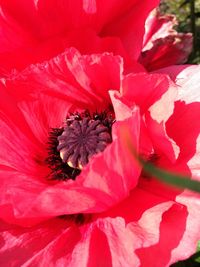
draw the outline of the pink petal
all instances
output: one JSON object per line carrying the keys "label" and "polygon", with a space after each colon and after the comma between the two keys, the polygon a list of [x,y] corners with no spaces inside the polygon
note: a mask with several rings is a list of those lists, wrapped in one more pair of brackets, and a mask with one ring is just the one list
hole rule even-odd
{"label": "pink petal", "polygon": [[72,105],[66,101],[58,98],[40,94],[37,98],[30,101],[23,101],[18,105],[20,108],[27,122],[33,133],[39,142],[43,145],[44,149],[49,136],[49,131],[53,128],[58,128],[62,127],[68,113]]}
{"label": "pink petal", "polygon": [[[6,81],[6,86],[15,97],[15,98],[20,99],[20,101],[26,97],[30,98],[30,94],[41,92],[59,98],[63,99],[70,103],[82,108],[92,108],[96,110],[97,105],[102,109],[107,108],[108,104],[110,101],[108,94],[108,89],[119,89],[122,69],[122,62],[120,57],[111,55],[107,53],[100,55],[96,55],[84,56],[80,55],[78,51],[73,48],[47,62],[40,64],[31,66],[18,75],[13,75],[12,79]],[[12,87],[18,88],[21,92],[21,94],[12,90]],[[77,94],[80,97],[77,99]]]}
{"label": "pink petal", "polygon": [[200,224],[199,217],[200,207],[199,196],[200,195],[192,193],[184,192],[183,193],[177,196],[176,201],[182,205],[184,205],[187,207],[188,215],[186,220],[186,224],[185,231],[183,235],[182,239],[179,244],[172,252],[171,260],[170,263],[176,262],[177,261],[181,259],[186,259],[196,252],[197,246],[197,244],[199,240]]}
{"label": "pink petal", "polygon": [[9,122],[9,126],[0,118],[0,125],[1,123],[0,132],[1,145],[0,154],[0,165],[3,165],[25,173],[27,172],[30,173],[36,168],[37,164],[37,159],[36,155],[41,156],[45,154],[39,146],[39,143],[34,143],[25,135],[23,133],[14,123]]}
{"label": "pink petal", "polygon": [[[107,216],[108,216],[114,219],[119,218],[125,220],[126,225],[126,229],[130,231],[129,236],[131,236],[131,241],[129,246],[132,246],[132,250],[135,258],[134,262],[137,262],[136,266],[146,266],[149,259],[149,266],[153,266],[153,258],[155,261],[154,247],[158,248],[157,255],[159,250],[160,252],[158,260],[159,264],[162,260],[162,257],[165,257],[165,253],[168,254],[167,260],[170,261],[170,255],[171,245],[181,240],[181,234],[184,234],[185,221],[183,216],[185,215],[185,210],[180,206],[160,195],[155,194],[142,189],[143,188],[135,188],[131,193],[129,197],[118,205],[110,210],[104,214],[106,220]],[[163,248],[162,245],[162,241],[164,237],[163,226],[164,225],[170,230],[174,232],[177,231],[176,239]],[[171,223],[169,219],[172,215],[170,210],[173,210],[173,216],[180,215],[180,229],[179,234],[176,228],[171,228]],[[154,257],[151,258],[151,251],[152,251]],[[178,257],[181,257],[180,253]],[[159,266],[165,266],[164,264],[162,265]],[[128,238],[128,235],[125,236]]]}
{"label": "pink petal", "polygon": [[76,111],[79,109],[88,109],[96,111],[97,107],[101,111],[108,108],[110,101],[108,90],[112,88],[118,89],[120,85],[120,81],[122,69],[122,63],[120,58],[112,56],[108,54],[88,56],[82,56],[74,49],[69,49],[67,52],[49,61],[39,65],[33,65],[18,75],[13,75],[13,78],[5,81],[6,88],[16,101],[18,101],[18,107],[24,116],[27,123],[32,130],[36,137],[42,144],[46,144],[50,128],[58,127],[62,126],[68,112],[73,110],[76,103]]}
{"label": "pink petal", "polygon": [[[142,134],[142,138],[145,143],[141,144],[144,150],[140,150],[142,154],[146,154],[153,147],[148,143],[152,142],[155,154],[156,152],[159,155],[164,153],[168,157],[173,161],[178,157],[179,149],[173,140],[170,139],[167,135],[165,127],[165,123],[172,113],[173,113],[174,103],[177,94],[177,90],[174,85],[167,76],[161,75],[147,74],[142,73],[135,75],[132,74],[125,77],[123,81],[121,90],[122,94],[121,100],[127,104],[125,105],[131,106],[135,102],[140,108],[142,113],[145,113],[147,130],[143,126]],[[145,135],[143,131],[147,131]],[[144,144],[148,144],[146,148]]]}
{"label": "pink petal", "polygon": [[[189,66],[174,66],[167,68],[161,70],[161,71],[169,74],[175,81],[178,86],[178,90],[177,101],[175,105],[175,110],[173,116],[168,120],[167,125],[167,129],[168,133],[176,142],[180,146],[181,150],[181,160],[186,161],[192,172],[195,177],[199,176],[198,172],[199,166],[198,161],[199,163],[199,132],[200,130],[198,121],[199,113],[199,74],[200,70],[199,66]],[[174,127],[174,123],[176,120],[176,127]],[[187,131],[187,135],[183,134]]]}
{"label": "pink petal", "polygon": [[129,132],[131,136],[136,149],[138,148],[138,142],[139,120],[138,113],[136,110],[131,117],[121,122],[117,122],[113,127],[112,133],[113,141],[111,145],[107,147],[105,151],[101,154],[97,155],[90,163],[83,173],[86,178],[83,184],[88,187],[101,188],[111,196],[112,201],[118,202],[126,196],[132,188],[136,186],[140,172],[138,165],[134,160],[128,149],[124,144],[124,136],[122,136],[121,131],[125,127]]}
{"label": "pink petal", "polygon": [[161,155],[163,154],[168,157],[168,159],[172,162],[176,160],[179,154],[179,148],[177,145],[167,134],[165,123],[173,113],[174,106],[174,102],[176,99],[177,94],[177,90],[175,86],[173,84],[169,84],[169,88],[162,96],[162,97],[149,108],[149,112],[146,113],[146,122],[148,131],[153,144],[154,150],[157,155]]}
{"label": "pink petal", "polygon": [[[93,223],[87,226],[83,226],[82,232],[85,233],[75,249],[72,254],[72,259],[71,266],[77,266],[80,261],[80,254],[84,255],[82,264],[85,266],[93,266],[97,264],[97,262],[102,266],[130,266],[131,262],[139,263],[133,252],[133,243],[132,234],[130,230],[126,228],[123,218],[112,218],[108,218],[98,219]],[[97,251],[96,243],[98,239],[99,247]],[[102,250],[99,249],[102,248]]]}
{"label": "pink petal", "polygon": [[[159,240],[157,244],[150,246],[146,248],[142,248],[137,250],[137,254],[139,257],[141,262],[141,266],[156,266],[155,263],[158,266],[168,266],[171,258],[171,250],[177,247],[179,243],[183,236],[185,229],[187,214],[187,209],[182,206],[179,206],[175,204],[167,211],[163,214],[162,221],[160,225],[160,229]],[[184,256],[180,253],[177,258],[177,259],[181,260]],[[156,258],[156,263],[155,261]]]}
{"label": "pink petal", "polygon": [[179,146],[180,150],[179,160],[183,160],[185,162],[192,158],[195,153],[196,153],[197,141],[200,131],[200,124],[199,120],[200,112],[200,104],[199,102],[187,104],[181,101],[177,101],[175,104],[175,108],[173,114],[169,119],[166,124],[167,133],[176,143]]}
{"label": "pink petal", "polygon": [[132,105],[132,103],[134,103],[138,105],[143,113],[147,111],[152,104],[153,104],[160,99],[163,94],[167,91],[169,86],[171,83],[168,77],[164,75],[160,74],[157,75],[153,74],[140,73],[136,74],[132,74],[128,75],[123,79],[121,91],[123,98],[128,102],[126,104]]}
{"label": "pink petal", "polygon": [[150,12],[145,22],[145,32],[143,42],[143,50],[145,50],[153,46],[152,42],[156,39],[165,37],[169,35],[170,33],[174,33],[175,31],[173,28],[177,23],[175,16],[170,14],[160,14],[160,13],[159,9],[156,8]]}
{"label": "pink petal", "polygon": [[[180,260],[194,252],[194,244],[190,249],[190,244],[194,243],[199,231],[199,227],[198,218],[194,216],[195,212],[199,209],[195,196],[188,201],[187,196],[180,195],[177,199],[178,203],[168,200],[160,195],[152,194],[142,189],[136,188],[128,198],[118,205],[105,213],[94,216],[91,222],[81,225],[74,225],[66,218],[61,219],[57,218],[34,227],[28,228],[22,228],[1,223],[1,228],[3,242],[0,251],[0,256],[5,263],[4,266],[9,266],[13,263],[23,266],[42,266],[46,265],[61,266],[76,266],[81,262],[81,266],[92,266],[98,262],[103,266],[106,264],[109,266],[129,266],[134,262],[135,266],[154,266],[156,256],[158,266],[168,266],[176,260]],[[185,254],[186,246],[189,251]],[[96,245],[98,241],[98,250]],[[183,206],[187,203],[187,207]]]}
{"label": "pink petal", "polygon": [[[99,219],[94,222],[79,228],[76,226],[70,226],[69,222],[64,219],[55,219],[46,223],[33,228],[25,228],[25,229],[17,227],[13,229],[9,225],[1,224],[1,231],[4,244],[1,246],[0,253],[1,260],[5,267],[13,265],[13,264],[23,266],[42,266],[46,265],[51,266],[78,266],[81,261],[81,266],[93,266],[98,263],[108,266],[127,266],[138,260],[133,253],[133,245],[131,231],[126,228],[124,221],[120,218],[113,219],[108,218],[106,219]],[[96,245],[98,241],[98,250]]]}
{"label": "pink petal", "polygon": [[1,143],[0,158],[0,164],[19,171],[29,172],[30,173],[37,164],[35,161],[34,157],[30,156],[30,150],[32,155],[43,155],[42,150],[38,141],[33,135],[33,134],[20,110],[17,106],[16,100],[11,97],[5,89],[2,83],[1,85],[0,95],[1,101],[0,106],[1,110],[0,119],[0,129],[1,127],[0,136]]}
{"label": "pink petal", "polygon": [[[119,216],[125,219],[128,228],[131,232],[135,255],[140,259],[140,266],[155,266],[155,257],[157,266],[169,266],[169,264],[179,260],[185,259],[195,252],[195,246],[200,228],[198,216],[194,215],[199,207],[197,195],[189,196],[186,200],[182,195],[178,195],[176,199],[179,202],[171,201],[164,195],[162,189],[156,193],[152,192],[142,186],[132,191],[130,197],[109,211],[105,213],[105,216],[110,216],[114,218]],[[184,253],[186,248],[189,248],[188,253]],[[192,244],[191,248],[188,247]]]}
{"label": "pink petal", "polygon": [[74,247],[80,238],[80,233],[76,227],[71,227],[69,228],[65,220],[59,219],[55,219],[42,225],[32,228],[23,228],[17,227],[13,229],[10,225],[6,225],[1,222],[1,237],[4,242],[1,246],[0,251],[1,264],[6,267],[13,266],[44,266],[46,265],[51,266],[52,264],[55,266],[65,266],[70,264],[70,255]]}
{"label": "pink petal", "polygon": [[159,72],[164,73],[169,75],[171,79],[173,79],[178,86],[178,93],[177,100],[185,101],[188,104],[194,102],[200,102],[199,84],[200,78],[200,74],[199,76],[200,70],[200,66],[196,65],[182,65],[180,66],[171,66],[167,68],[160,69]]}

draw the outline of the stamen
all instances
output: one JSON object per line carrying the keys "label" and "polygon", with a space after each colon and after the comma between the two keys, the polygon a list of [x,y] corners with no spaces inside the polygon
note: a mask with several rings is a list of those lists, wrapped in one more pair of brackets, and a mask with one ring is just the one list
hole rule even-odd
{"label": "stamen", "polygon": [[61,220],[65,220],[69,222],[73,222],[77,225],[81,225],[89,223],[92,219],[92,215],[90,214],[85,214],[79,213],[79,214],[63,215],[58,216],[58,218],[63,219]]}
{"label": "stamen", "polygon": [[62,162],[59,151],[57,150],[58,142],[57,138],[61,135],[64,129],[62,128],[52,128],[49,134],[48,149],[48,156],[46,160],[46,162],[49,167],[51,171],[48,178],[52,180],[62,180],[73,179],[73,181],[76,177],[76,176],[80,174],[80,170],[72,168],[66,164]]}
{"label": "stamen", "polygon": [[88,163],[90,158],[94,155],[104,150],[108,144],[112,142],[112,138],[111,134],[112,124],[114,123],[113,114],[106,112],[90,114],[87,110],[83,113],[77,113],[71,114],[67,117],[66,122],[64,127],[60,128],[55,128],[51,129],[49,136],[48,147],[48,156],[46,162],[51,170],[49,177],[51,179],[58,180],[75,179],[80,173],[82,168]]}

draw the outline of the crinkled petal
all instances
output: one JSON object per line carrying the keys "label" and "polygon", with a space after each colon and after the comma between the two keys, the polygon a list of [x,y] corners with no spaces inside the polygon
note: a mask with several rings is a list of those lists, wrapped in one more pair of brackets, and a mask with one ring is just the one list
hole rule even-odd
{"label": "crinkled petal", "polygon": [[59,215],[87,212],[88,213],[97,212],[108,209],[109,205],[117,201],[114,199],[105,192],[104,192],[102,187],[98,189],[86,186],[73,182],[54,184],[50,185],[47,179],[45,182],[44,177],[39,177],[23,174],[9,169],[1,168],[2,185],[1,188],[0,217],[8,222],[28,227],[40,223],[40,222]]}
{"label": "crinkled petal", "polygon": [[145,50],[152,47],[153,45],[153,41],[159,38],[163,38],[171,34],[176,33],[175,29],[173,28],[177,25],[177,21],[175,16],[170,14],[160,14],[159,8],[155,8],[157,9],[152,10],[148,16],[145,22],[145,32],[143,42],[143,50]]}
{"label": "crinkled petal", "polygon": [[[43,93],[53,96],[59,97],[80,108],[91,108],[96,109],[97,105],[101,109],[107,107],[110,101],[108,93],[108,90],[113,89],[119,90],[122,68],[122,62],[121,58],[107,53],[96,55],[83,56],[75,49],[71,48],[61,55],[41,64],[31,66],[11,79],[6,81],[7,88],[18,100],[26,99],[30,94]],[[15,91],[13,91],[13,87],[15,87]]]}
{"label": "crinkled petal", "polygon": [[139,62],[149,71],[153,71],[157,69],[166,67],[175,64],[182,64],[186,62],[190,53],[191,53],[192,47],[192,35],[189,33],[186,34],[181,33],[174,35],[165,37],[165,38],[156,39],[153,43],[153,47],[149,50],[141,52],[141,56]]}
{"label": "crinkled petal", "polygon": [[41,143],[46,144],[50,128],[61,127],[63,124],[68,112],[81,109],[88,109],[96,111],[97,107],[101,111],[108,108],[110,101],[108,90],[112,89],[119,89],[122,69],[122,62],[119,57],[115,57],[109,54],[86,56],[82,56],[74,49],[69,49],[67,52],[45,63],[37,65],[33,65],[18,75],[14,75],[12,79],[7,79],[5,82],[6,90],[13,96],[19,108],[36,137]]}
{"label": "crinkled petal", "polygon": [[42,152],[41,148],[39,147],[39,143],[36,144],[30,141],[28,137],[24,135],[22,131],[17,128],[15,124],[9,122],[9,125],[0,119],[0,137],[1,141],[0,158],[0,165],[3,165],[25,173],[34,173],[38,165],[37,161],[40,157],[42,158],[45,154],[45,152]]}
{"label": "crinkled petal", "polygon": [[[140,199],[140,195],[143,196],[140,207],[145,205],[144,209],[147,216],[147,220],[143,227],[148,229],[147,233],[149,233],[144,240],[141,247],[137,247],[136,253],[140,259],[141,263],[141,266],[167,266],[178,261],[186,259],[196,252],[196,248],[200,230],[199,217],[199,198],[198,194],[187,192],[173,191],[173,189],[167,185],[163,188],[159,186],[156,188],[158,184],[146,181],[146,187],[144,183],[139,184],[142,191],[144,190],[142,194],[138,195],[138,199]],[[153,223],[159,217],[150,213],[157,211],[161,215],[159,225],[155,226],[154,223],[151,224],[151,218]],[[153,204],[152,208],[148,209],[149,203]],[[145,217],[143,214],[142,218]],[[173,199],[171,197],[174,196]],[[170,197],[171,201],[169,201]],[[142,178],[145,179],[149,178]]]}
{"label": "crinkled petal", "polygon": [[[116,210],[109,213],[113,218],[109,216],[99,216],[92,221],[82,226],[76,226],[71,223],[67,217],[62,219],[55,219],[31,228],[22,228],[1,224],[2,237],[5,242],[0,251],[1,256],[7,266],[14,261],[22,266],[44,266],[45,264],[49,266],[78,266],[81,258],[81,266],[95,266],[97,262],[104,266],[129,266],[134,262],[136,266],[140,266],[138,257],[134,252],[136,248],[143,246],[148,246],[158,241],[159,237],[159,226],[162,214],[173,204],[169,202],[157,205],[155,208],[151,206],[159,203],[160,198],[152,196],[152,200],[148,203],[149,210],[144,212],[143,208],[140,209],[140,216],[138,217],[137,212],[139,205],[135,205],[141,203],[142,197],[137,198],[134,204],[134,195],[127,201],[121,205],[123,209],[116,207],[117,212],[123,212],[123,216],[117,216]],[[129,215],[133,216],[136,221],[133,219],[127,224],[126,220]],[[136,196],[142,196],[141,190],[138,195],[136,190]],[[28,252],[21,255],[23,249]],[[148,208],[143,203],[142,207]],[[42,242],[37,241],[42,237]],[[95,244],[98,242],[98,250]],[[156,221],[153,219],[156,214]]]}
{"label": "crinkled petal", "polygon": [[37,98],[30,101],[23,101],[18,104],[29,126],[39,142],[43,145],[43,149],[46,150],[47,142],[49,137],[49,133],[52,128],[58,128],[62,127],[65,121],[67,115],[72,105],[65,100],[50,96],[41,94]]}
{"label": "crinkled petal", "polygon": [[178,33],[172,28],[178,24],[174,15],[161,15],[158,10],[153,10],[148,17],[145,24],[146,28],[143,43],[143,49],[140,58],[140,62],[150,71],[161,68],[171,65],[176,64],[182,64],[187,61],[187,59],[192,50],[192,34],[188,33]]}

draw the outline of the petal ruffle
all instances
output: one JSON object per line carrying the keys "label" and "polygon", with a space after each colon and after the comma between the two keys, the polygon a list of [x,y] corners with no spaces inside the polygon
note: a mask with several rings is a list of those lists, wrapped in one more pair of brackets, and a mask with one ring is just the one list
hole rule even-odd
{"label": "petal ruffle", "polygon": [[[12,79],[6,80],[6,87],[13,96],[21,101],[32,94],[41,93],[47,94],[61,98],[71,103],[77,107],[82,108],[96,109],[97,105],[100,109],[104,109],[110,101],[108,90],[113,89],[119,90],[122,72],[123,71],[122,60],[121,58],[107,53],[94,55],[82,56],[76,49],[72,48],[57,57],[56,57],[49,61],[36,65],[32,65],[21,73],[14,75]],[[15,87],[15,92],[12,88]]]}
{"label": "petal ruffle", "polygon": [[[67,52],[45,63],[37,65],[33,65],[21,73],[13,76],[13,78],[5,80],[6,91],[17,101],[17,105],[35,136],[42,144],[46,145],[49,129],[62,126],[68,112],[88,109],[94,111],[98,109],[101,111],[109,107],[110,101],[108,90],[113,89],[119,89],[122,70],[122,63],[121,58],[109,54],[86,56],[81,56],[76,49],[69,49]],[[4,106],[6,113],[8,109]],[[24,128],[24,125],[19,128]]]}
{"label": "petal ruffle", "polygon": [[158,10],[153,10],[148,17],[146,21],[146,31],[144,36],[143,45],[143,49],[139,61],[150,71],[161,68],[171,65],[176,64],[183,64],[187,59],[192,50],[192,34],[188,33],[178,33],[172,28],[178,24],[174,15],[161,15]]}

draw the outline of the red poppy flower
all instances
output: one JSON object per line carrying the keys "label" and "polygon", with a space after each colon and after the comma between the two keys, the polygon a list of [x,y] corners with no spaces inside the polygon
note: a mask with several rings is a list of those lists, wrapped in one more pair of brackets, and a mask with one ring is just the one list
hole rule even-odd
{"label": "red poppy flower", "polygon": [[146,31],[144,36],[142,53],[141,53],[139,61],[149,71],[169,66],[175,64],[182,64],[187,61],[188,57],[192,50],[192,33],[179,33],[173,29],[177,24],[176,17],[173,15],[161,15],[158,10],[153,10],[148,17],[145,24],[146,28]]}
{"label": "red poppy flower", "polygon": [[32,224],[53,216],[86,212],[99,212],[107,209],[125,198],[136,184],[139,176],[140,169],[136,164],[134,168],[132,157],[127,158],[127,151],[123,146],[123,142],[118,136],[120,125],[129,124],[131,133],[137,145],[139,136],[139,124],[140,118],[138,109],[133,106],[130,108],[118,99],[111,90],[119,90],[122,76],[122,61],[119,57],[115,57],[108,54],[87,56],[81,56],[74,48],[54,59],[36,66],[32,66],[12,79],[5,80],[6,89],[1,88],[1,104],[2,108],[1,125],[1,141],[0,162],[6,174],[2,189],[3,194],[0,211],[0,216],[9,221],[15,221],[23,225]]}
{"label": "red poppy flower", "polygon": [[14,68],[20,70],[32,63],[37,63],[57,55],[62,52],[68,47],[74,46],[84,53],[96,53],[110,51],[123,56],[129,65],[130,60],[137,60],[141,50],[144,31],[144,24],[149,12],[158,4],[158,0],[149,1],[129,0],[108,1],[103,3],[99,0],[95,0],[91,1],[87,0],[67,1],[43,0],[34,1],[32,0],[24,1],[14,0],[0,0],[0,47],[1,75],[6,75]]}
{"label": "red poppy flower", "polygon": [[198,152],[199,142],[197,138],[200,131],[199,117],[200,113],[200,104],[194,100],[188,104],[189,94],[187,90],[193,82],[181,87],[176,87],[165,74],[152,74],[140,73],[123,76],[122,60],[117,56],[106,54],[101,55],[81,56],[76,50],[72,49],[48,62],[32,66],[11,78],[2,80],[0,108],[1,145],[0,158],[1,183],[0,216],[6,223],[2,222],[1,227],[2,235],[1,260],[3,266],[154,266],[166,266],[180,259],[186,258],[194,252],[200,229],[199,214],[199,196],[190,192],[174,189],[144,174],[130,153],[121,131],[125,127],[129,132],[134,146],[141,155],[157,165],[171,170],[189,174],[193,172],[192,161],[197,171],[199,166],[194,164]]}

